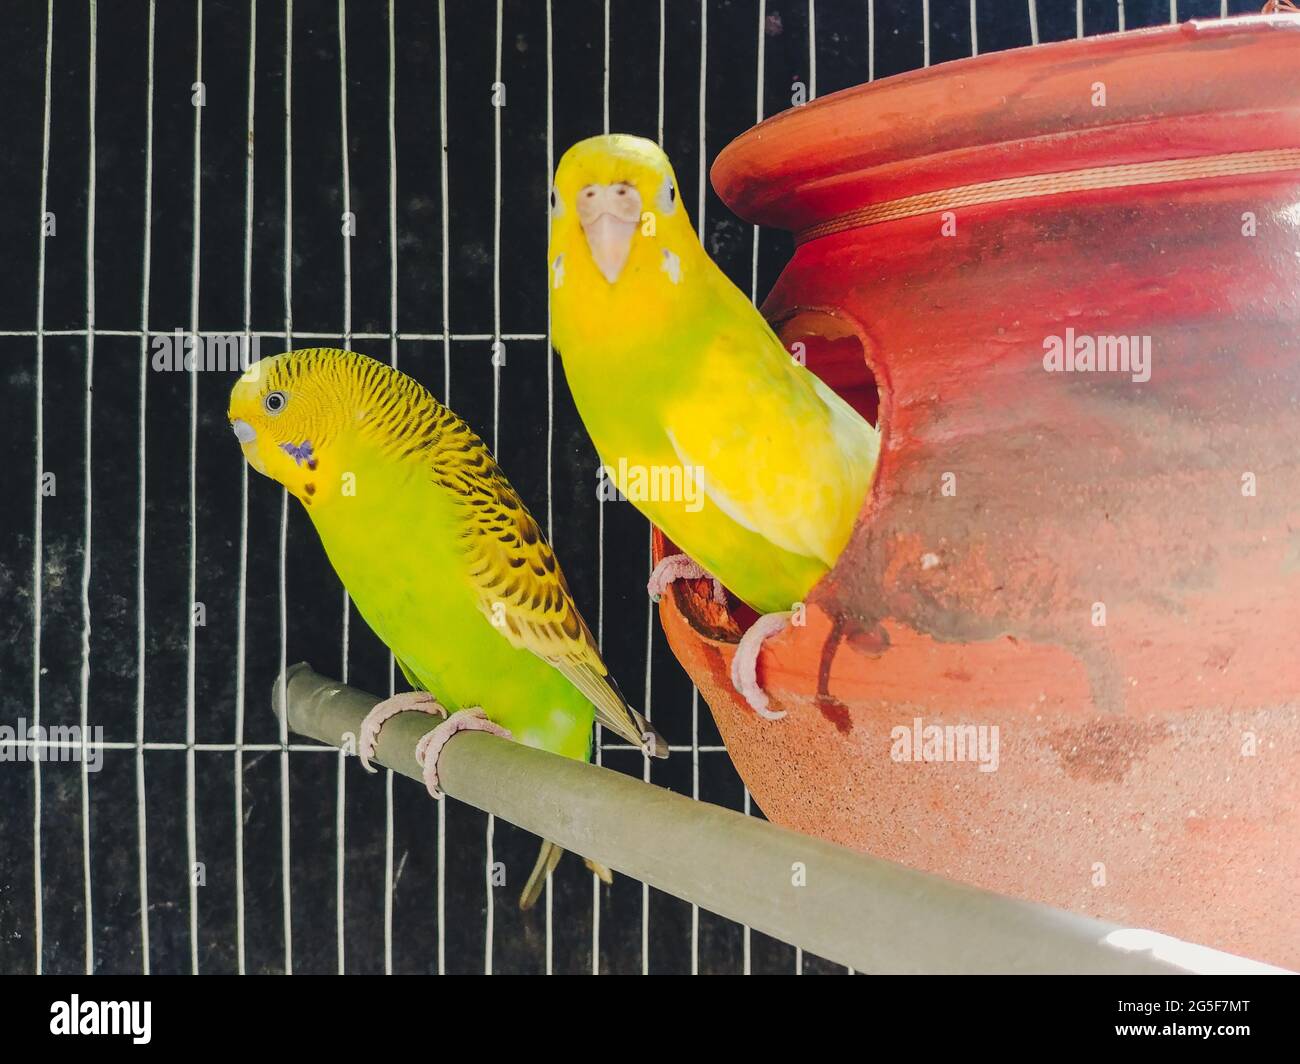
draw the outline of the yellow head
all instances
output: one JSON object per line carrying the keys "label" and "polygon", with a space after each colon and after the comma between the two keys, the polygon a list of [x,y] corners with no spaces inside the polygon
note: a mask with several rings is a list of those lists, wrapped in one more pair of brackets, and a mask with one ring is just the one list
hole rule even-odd
{"label": "yellow head", "polygon": [[337,481],[337,472],[325,472],[321,468],[332,442],[346,429],[353,416],[347,397],[361,364],[373,361],[352,352],[310,348],[281,354],[253,363],[233,386],[227,415],[247,461],[255,470],[280,483],[308,505],[321,500],[323,489]]}
{"label": "yellow head", "polygon": [[562,304],[568,296],[576,300],[608,297],[618,291],[633,292],[640,298],[663,299],[682,284],[704,254],[680,198],[676,176],[667,157],[653,141],[623,133],[588,138],[572,146],[560,160],[552,192],[550,265],[552,299]]}

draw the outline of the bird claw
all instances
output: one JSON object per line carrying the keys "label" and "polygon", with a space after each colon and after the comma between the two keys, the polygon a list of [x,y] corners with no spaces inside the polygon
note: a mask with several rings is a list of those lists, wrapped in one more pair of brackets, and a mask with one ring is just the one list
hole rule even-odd
{"label": "bird claw", "polygon": [[397,694],[376,704],[363,720],[358,738],[358,756],[364,769],[372,773],[377,771],[369,762],[375,753],[378,735],[383,726],[391,717],[406,711],[417,711],[446,718],[448,712],[427,691],[411,691]]}
{"label": "bird claw", "polygon": [[444,745],[456,733],[463,730],[483,731],[508,739],[513,738],[512,733],[489,720],[485,712],[480,707],[470,707],[454,713],[418,741],[415,751],[416,762],[422,767],[424,781],[431,796],[438,801],[445,795],[439,784],[437,765]]}
{"label": "bird claw", "polygon": [[763,615],[744,633],[733,657],[730,670],[733,687],[746,701],[758,716],[768,720],[779,720],[786,716],[786,711],[777,711],[770,709],[770,699],[757,680],[757,663],[764,641],[784,629],[792,616],[792,612],[777,612]]}
{"label": "bird claw", "polygon": [[658,603],[674,581],[685,579],[709,579],[712,585],[711,598],[717,604],[723,606],[727,605],[726,592],[721,582],[683,553],[665,556],[655,567],[647,583],[647,593],[654,602]]}

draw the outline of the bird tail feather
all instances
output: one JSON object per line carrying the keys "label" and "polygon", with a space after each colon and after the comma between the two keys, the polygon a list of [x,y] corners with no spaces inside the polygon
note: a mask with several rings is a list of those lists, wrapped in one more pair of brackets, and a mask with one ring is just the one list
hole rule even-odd
{"label": "bird tail feather", "polygon": [[638,727],[643,741],[643,750],[651,757],[662,759],[669,757],[669,747],[667,742],[641,713],[634,709],[627,707]]}
{"label": "bird tail feather", "polygon": [[519,900],[519,908],[525,911],[531,908],[537,901],[549,875],[555,868],[564,852],[560,846],[548,840],[543,840],[535,865],[526,882]]}
{"label": "bird tail feather", "polygon": [[[549,875],[554,869],[565,852],[559,845],[548,840],[542,841],[537,860],[520,896],[519,905],[520,909],[525,911],[533,907],[539,897]],[[613,874],[610,869],[590,859],[584,859],[585,865],[607,885],[613,883]]]}

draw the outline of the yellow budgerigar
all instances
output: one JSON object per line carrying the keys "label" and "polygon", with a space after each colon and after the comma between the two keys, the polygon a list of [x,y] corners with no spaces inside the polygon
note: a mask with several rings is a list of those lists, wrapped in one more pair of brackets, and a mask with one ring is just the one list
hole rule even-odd
{"label": "yellow budgerigar", "polygon": [[[487,730],[564,756],[586,760],[591,754],[593,719],[652,756],[667,756],[667,746],[640,714],[630,708],[613,682],[540,529],[478,435],[415,380],[378,361],[350,351],[311,348],[257,361],[233,388],[227,417],[251,467],[282,484],[304,505],[334,567],[362,616],[393,653],[414,690],[378,704],[363,725],[357,746],[367,768],[381,724],[397,712],[415,710],[446,718],[423,739],[417,751],[430,792],[438,798],[437,763],[443,744],[459,729]],[[547,841],[521,895],[521,907],[531,905],[563,850]]]}
{"label": "yellow budgerigar", "polygon": [[[563,155],[554,180],[549,258],[553,338],[579,412],[614,483],[687,554],[664,559],[651,576],[649,592],[657,597],[673,579],[708,574],[764,616],[746,633],[735,656],[731,680],[757,712],[775,718],[754,673],[763,640],[786,625],[792,608],[837,561],[872,483],[880,448],[878,430],[787,352],[755,307],[706,254],[687,216],[670,161],[655,143],[639,137],[615,134],[582,140]],[[682,485],[677,492],[636,490],[644,484]]]}

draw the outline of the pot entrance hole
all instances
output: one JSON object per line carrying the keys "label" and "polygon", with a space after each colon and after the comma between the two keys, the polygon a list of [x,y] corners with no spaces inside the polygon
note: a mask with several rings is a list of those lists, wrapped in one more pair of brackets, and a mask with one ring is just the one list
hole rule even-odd
{"label": "pot entrance hole", "polygon": [[851,405],[860,414],[874,426],[878,427],[879,393],[877,382],[867,362],[863,339],[851,324],[833,315],[816,311],[801,311],[781,324],[776,330],[786,349]]}

